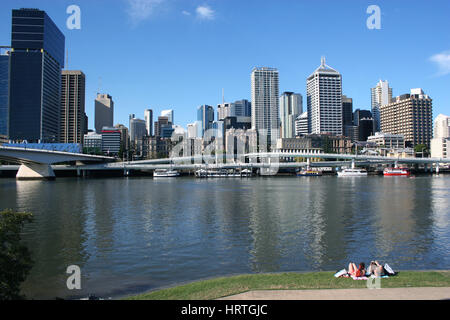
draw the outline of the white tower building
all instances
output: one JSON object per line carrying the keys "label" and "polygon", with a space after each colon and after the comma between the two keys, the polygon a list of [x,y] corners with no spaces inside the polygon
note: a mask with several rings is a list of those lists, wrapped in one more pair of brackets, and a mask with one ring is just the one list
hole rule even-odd
{"label": "white tower building", "polygon": [[[267,135],[267,146],[274,145],[275,147],[279,134],[279,74],[277,69],[265,67],[253,68],[251,75],[251,93],[252,99],[251,103],[252,129],[256,129],[260,137],[262,133]],[[264,143],[263,141],[259,141],[259,144]]]}
{"label": "white tower building", "polygon": [[146,109],[144,112],[144,118],[146,125],[146,131],[148,136],[152,136],[153,130],[153,111],[150,109]]}
{"label": "white tower building", "polygon": [[310,130],[312,134],[330,133],[336,135],[343,135],[342,110],[342,78],[339,72],[326,65],[324,56],[322,57],[321,64],[307,79],[307,102],[309,125]]}
{"label": "white tower building", "polygon": [[371,88],[371,108],[374,121],[374,131],[378,133],[381,129],[380,118],[380,106],[389,104],[392,98],[392,88],[390,88],[387,80],[384,81],[380,80],[374,88]]}
{"label": "white tower building", "polygon": [[434,122],[434,130],[433,139],[431,139],[431,157],[440,158],[450,158],[450,117],[442,114],[439,114],[436,118]]}

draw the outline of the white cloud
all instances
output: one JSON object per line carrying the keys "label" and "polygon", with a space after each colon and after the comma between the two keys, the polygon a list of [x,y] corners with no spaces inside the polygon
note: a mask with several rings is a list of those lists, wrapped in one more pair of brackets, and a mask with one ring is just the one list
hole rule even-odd
{"label": "white cloud", "polygon": [[197,17],[201,19],[209,20],[213,20],[214,18],[215,12],[209,7],[205,5],[204,6],[200,6],[196,8]]}
{"label": "white cloud", "polygon": [[128,7],[127,12],[130,18],[135,25],[144,20],[148,19],[154,11],[156,7],[166,0],[126,0]]}
{"label": "white cloud", "polygon": [[445,75],[450,74],[450,51],[447,51],[434,55],[430,57],[430,61],[436,63],[439,69],[439,71],[438,75]]}
{"label": "white cloud", "polygon": [[182,13],[184,15],[189,16],[192,14],[190,12],[183,10]]}

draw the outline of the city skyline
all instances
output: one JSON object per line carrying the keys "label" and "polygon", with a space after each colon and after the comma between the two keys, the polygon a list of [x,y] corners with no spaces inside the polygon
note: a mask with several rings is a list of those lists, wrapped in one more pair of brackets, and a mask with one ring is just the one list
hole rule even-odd
{"label": "city skyline", "polygon": [[[277,50],[261,50],[261,45],[256,41],[258,34],[256,28],[249,23],[257,15],[264,17],[271,13],[278,22],[283,7],[267,0],[251,12],[249,3],[242,4],[232,1],[226,3],[206,3],[215,14],[214,18],[206,19],[182,14],[180,9],[186,6],[195,7],[195,3],[182,4],[178,1],[163,1],[158,9],[134,25],[129,20],[128,1],[117,1],[106,10],[105,17],[97,17],[104,4],[78,1],[82,14],[81,30],[68,30],[65,24],[68,15],[64,12],[70,2],[34,1],[4,1],[2,5],[2,16],[0,41],[2,45],[10,44],[10,33],[11,9],[23,7],[36,7],[47,12],[64,34],[69,52],[68,70],[82,70],[86,75],[86,112],[89,118],[89,128],[93,129],[95,96],[98,91],[107,93],[115,98],[115,123],[127,123],[128,114],[134,113],[142,117],[145,109],[150,108],[157,114],[170,107],[177,115],[177,123],[185,127],[194,121],[196,108],[202,104],[216,105],[222,102],[222,88],[225,92],[225,103],[245,99],[250,100],[250,74],[253,67],[264,66],[278,68],[280,75],[280,92],[293,91],[306,96],[306,78],[317,66],[317,59],[323,55],[342,75],[343,94],[353,98],[355,108],[370,110],[370,89],[381,79],[386,79],[394,89],[393,96],[407,92],[412,88],[422,88],[433,97],[433,119],[440,113],[446,113],[450,105],[450,98],[446,93],[445,84],[450,75],[445,73],[445,64],[438,65],[440,54],[450,50],[445,46],[447,34],[443,34],[439,39],[428,36],[437,28],[448,28],[448,20],[438,18],[450,6],[448,2],[437,2],[433,8],[423,7],[418,3],[406,6],[382,1],[378,3],[382,13],[382,28],[378,30],[368,30],[365,24],[367,18],[366,9],[369,3],[357,3],[341,8],[336,4],[328,2],[323,7],[313,3],[289,3],[292,9],[282,14],[291,15],[295,12],[305,19],[279,25],[269,24],[262,30],[283,39],[294,30],[298,30],[299,43],[288,48],[294,49],[308,44],[308,50],[299,51],[294,54]],[[341,38],[333,39],[335,31],[329,29],[315,30],[305,27],[320,11],[326,18],[337,17],[335,29],[340,29]],[[202,52],[203,44],[216,45],[218,40],[225,45],[229,43],[245,47],[235,53],[208,50]],[[412,37],[416,39],[427,37],[427,46],[418,49],[414,41],[397,41],[402,37]],[[317,46],[317,40],[311,39],[324,31],[329,32],[329,41]],[[105,41],[114,41],[122,43],[117,49],[103,49]],[[406,17],[412,21],[419,16],[425,22],[419,27],[405,21]],[[105,28],[110,28],[115,38],[100,36]],[[241,12],[231,15],[230,8],[241,6]],[[147,41],[140,43],[136,40],[144,34]],[[186,33],[184,41],[180,32],[184,26]],[[94,16],[106,24],[95,23]],[[337,46],[347,36],[350,40]],[[167,10],[163,10],[165,4],[172,3]],[[165,30],[153,34],[148,30]],[[245,32],[241,36],[237,31],[243,28]],[[240,21],[239,28],[231,24]],[[112,20],[122,22],[114,26]],[[304,16],[306,10],[312,17]],[[364,68],[355,68],[359,63]],[[168,94],[174,90],[179,94]],[[136,46],[137,50],[127,49]]]}

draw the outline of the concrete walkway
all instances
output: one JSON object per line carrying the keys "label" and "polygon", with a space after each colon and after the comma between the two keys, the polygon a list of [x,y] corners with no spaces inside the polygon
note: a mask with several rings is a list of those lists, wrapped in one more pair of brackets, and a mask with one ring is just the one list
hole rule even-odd
{"label": "concrete walkway", "polygon": [[223,298],[219,300],[437,300],[450,299],[450,287],[421,287],[416,288],[407,288],[357,289],[329,289],[307,290],[259,290],[251,291]]}

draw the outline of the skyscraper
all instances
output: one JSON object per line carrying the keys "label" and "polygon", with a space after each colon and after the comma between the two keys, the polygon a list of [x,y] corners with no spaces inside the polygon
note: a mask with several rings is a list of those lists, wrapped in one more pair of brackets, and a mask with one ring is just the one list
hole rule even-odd
{"label": "skyscraper", "polygon": [[121,132],[121,142],[122,150],[125,151],[129,149],[129,131],[127,127],[122,124],[116,124],[114,127]]}
{"label": "skyscraper", "polygon": [[436,118],[434,122],[434,125],[433,138],[450,138],[450,117],[442,114],[439,114]]}
{"label": "skyscraper", "polygon": [[101,137],[102,135],[102,152],[107,155],[118,155],[120,151],[121,145],[121,131],[118,129],[114,127],[103,127]]}
{"label": "skyscraper", "polygon": [[202,105],[197,108],[197,121],[199,121],[199,126],[200,124],[199,130],[201,134],[202,138],[207,130],[212,129],[212,125],[214,120],[214,109],[212,106],[206,105]]}
{"label": "skyscraper", "polygon": [[142,141],[143,137],[147,134],[146,123],[145,121],[141,119],[134,118],[130,120],[129,128],[130,140],[131,145],[134,145],[138,143],[138,141]]}
{"label": "skyscraper", "polygon": [[[364,110],[356,109],[353,115],[353,121],[354,125],[357,129],[355,130],[358,132],[357,137],[357,141],[367,141],[367,138],[375,133],[374,130],[374,121],[372,113],[368,110]],[[347,136],[351,137],[351,135],[347,133]],[[351,133],[352,129],[353,128],[349,128]]]}
{"label": "skyscraper", "polygon": [[251,117],[251,102],[245,99],[243,99],[234,102],[235,113],[234,116],[239,117]]}
{"label": "skyscraper", "polygon": [[158,119],[159,120],[155,122],[154,127],[154,131],[155,129],[154,135],[158,137],[163,137],[163,135],[168,135],[168,131],[172,130],[172,124],[169,120],[167,116],[159,116]]}
{"label": "skyscraper", "polygon": [[433,138],[431,141],[431,157],[438,158],[450,158],[450,117],[442,114],[439,114],[436,118],[434,124],[434,133]]}
{"label": "skyscraper", "polygon": [[343,95],[342,98],[342,108],[343,126],[350,125],[354,124],[353,123],[353,102],[352,98],[348,98],[347,96]]}
{"label": "skyscraper", "polygon": [[199,123],[198,121],[194,121],[196,122],[187,125],[187,138],[197,138],[198,136],[198,131]]}
{"label": "skyscraper", "polygon": [[295,131],[296,136],[306,135],[309,134],[308,121],[308,113],[306,112],[304,112],[296,118],[295,124],[296,128],[296,133]]}
{"label": "skyscraper", "polygon": [[[277,69],[265,67],[260,68],[253,68],[251,75],[251,92],[252,100],[251,104],[252,124],[252,128],[257,130],[258,135],[267,134],[267,146],[275,146],[279,135],[279,124],[280,120],[279,115],[279,74]],[[260,145],[264,141],[258,141]]]}
{"label": "skyscraper", "polygon": [[322,58],[321,64],[307,79],[307,103],[310,133],[314,134],[329,133],[336,135],[342,135],[343,131],[342,106],[342,78],[339,72],[326,65],[325,58]]}
{"label": "skyscraper", "polygon": [[146,109],[144,112],[144,119],[146,123],[146,129],[148,137],[153,135],[153,113],[152,109]]}
{"label": "skyscraper", "polygon": [[33,142],[40,140],[44,142],[57,142],[59,135],[61,73],[64,63],[65,37],[47,14],[43,11],[35,9],[12,10],[12,25],[9,99],[10,103],[9,122],[9,135],[12,140],[26,140]]}
{"label": "skyscraper", "polygon": [[218,105],[217,108],[217,113],[218,117],[217,118],[218,120],[222,120],[226,118],[227,117],[250,117],[251,115],[251,104],[248,100],[244,99],[243,100],[239,100],[234,102],[235,103],[223,103]]}
{"label": "skyscraper", "polygon": [[114,103],[111,96],[107,94],[100,94],[100,92],[95,100],[95,129],[97,133],[102,132],[103,127],[113,127],[114,115]]}
{"label": "skyscraper", "polygon": [[411,93],[402,95],[392,99],[390,104],[385,105],[381,105],[380,109],[381,131],[384,133],[399,134],[403,134],[406,146],[414,147],[419,144],[423,144],[429,147],[432,136],[432,99],[420,89],[411,89]]}
{"label": "skyscraper", "polygon": [[291,138],[295,137],[296,133],[295,126],[295,121],[300,114],[301,114],[303,110],[302,105],[302,98],[301,94],[297,94],[292,92],[284,92],[280,98],[280,103],[279,107],[280,109],[281,131],[281,138]]}
{"label": "skyscraper", "polygon": [[165,110],[161,111],[161,116],[166,117],[167,117],[169,122],[173,124],[174,122],[174,112],[171,108],[170,110]]}
{"label": "skyscraper", "polygon": [[7,137],[8,135],[8,129],[9,107],[9,75],[10,55],[9,51],[4,51],[6,52],[0,53],[0,135]]}
{"label": "skyscraper", "polygon": [[381,128],[380,119],[380,107],[383,105],[389,104],[392,98],[392,88],[390,88],[387,80],[384,81],[380,80],[374,88],[371,88],[371,103],[372,113],[374,120],[374,128],[375,132],[379,132]]}
{"label": "skyscraper", "polygon": [[61,100],[60,123],[60,136],[59,141],[63,143],[83,143],[84,134],[87,134],[87,129],[85,126],[85,76],[82,71],[63,70],[61,76]]}

